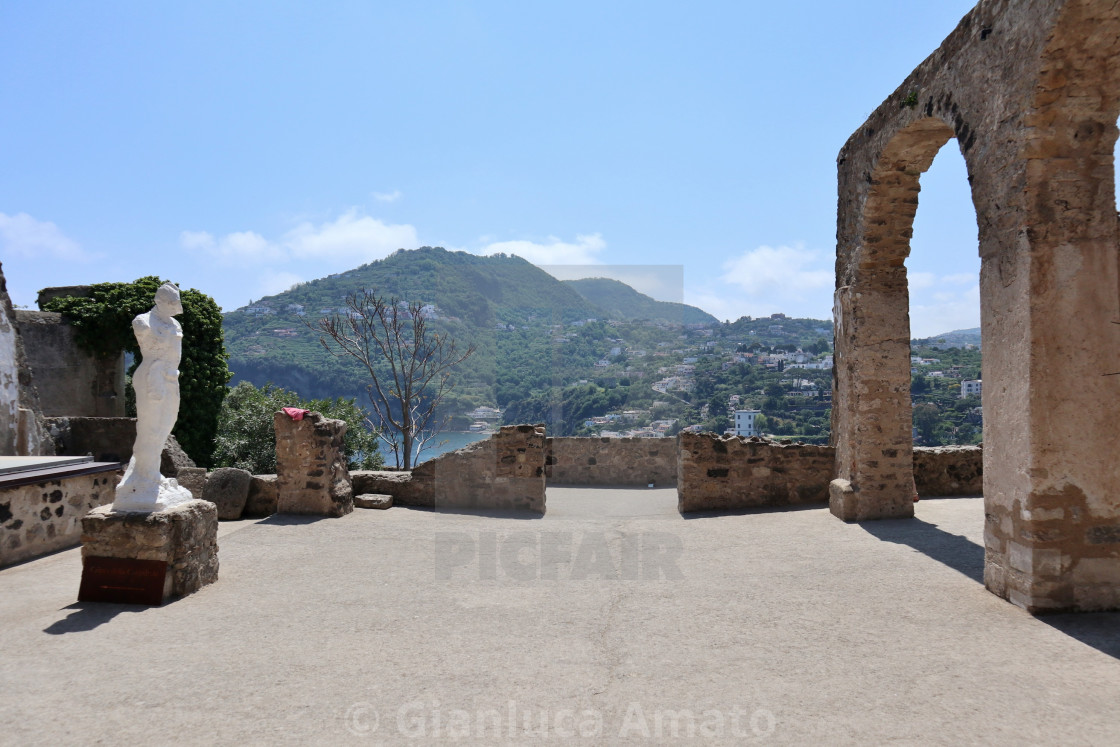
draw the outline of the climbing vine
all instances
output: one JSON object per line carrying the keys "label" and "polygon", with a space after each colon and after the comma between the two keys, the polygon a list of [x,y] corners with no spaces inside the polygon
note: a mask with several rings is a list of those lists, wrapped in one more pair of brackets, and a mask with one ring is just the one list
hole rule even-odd
{"label": "climbing vine", "polygon": [[[180,291],[183,313],[177,317],[184,331],[182,360],[180,366],[180,414],[173,432],[183,449],[199,466],[210,466],[220,411],[230,377],[223,337],[221,310],[210,296],[193,289]],[[135,357],[129,372],[130,376],[142,359],[132,328],[134,316],[152,309],[156,291],[164,281],[154,276],[147,276],[130,283],[103,283],[90,286],[87,297],[68,296],[56,298],[45,304],[43,310],[59,312],[75,327],[77,345],[95,356],[112,357],[125,350]],[[128,400],[133,401],[133,394],[129,385]]]}

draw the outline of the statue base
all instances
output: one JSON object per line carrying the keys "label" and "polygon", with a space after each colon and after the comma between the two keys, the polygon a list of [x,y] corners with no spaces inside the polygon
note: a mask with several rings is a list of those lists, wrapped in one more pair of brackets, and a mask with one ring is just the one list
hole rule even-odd
{"label": "statue base", "polygon": [[91,510],[82,520],[82,547],[83,571],[78,601],[92,601],[160,605],[170,597],[185,596],[218,579],[217,512],[214,504],[200,500],[190,500],[159,511],[123,511],[108,505]]}

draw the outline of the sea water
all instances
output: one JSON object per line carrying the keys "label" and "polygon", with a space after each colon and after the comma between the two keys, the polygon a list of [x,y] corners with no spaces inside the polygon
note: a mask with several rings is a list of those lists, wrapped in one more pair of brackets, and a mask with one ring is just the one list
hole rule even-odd
{"label": "sea water", "polygon": [[[428,442],[425,449],[420,453],[415,463],[419,464],[442,454],[462,448],[470,444],[491,437],[486,433],[462,432],[447,432],[439,434]],[[385,462],[386,467],[395,467],[395,462],[391,449],[383,442],[379,442],[379,447]]]}

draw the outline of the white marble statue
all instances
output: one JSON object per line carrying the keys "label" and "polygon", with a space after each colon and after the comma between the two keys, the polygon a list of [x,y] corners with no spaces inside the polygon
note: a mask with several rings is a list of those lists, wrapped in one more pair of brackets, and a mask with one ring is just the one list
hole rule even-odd
{"label": "white marble statue", "polygon": [[137,412],[137,433],[132,456],[123,478],[117,487],[113,509],[123,511],[159,511],[192,499],[192,494],[173,479],[160,476],[161,453],[177,419],[180,401],[178,366],[181,358],[183,333],[180,325],[173,317],[183,312],[179,291],[172,283],[166,283],[157,290],[154,307],[148,312],[138,315],[132,322],[143,360],[134,373],[132,384],[135,391]]}

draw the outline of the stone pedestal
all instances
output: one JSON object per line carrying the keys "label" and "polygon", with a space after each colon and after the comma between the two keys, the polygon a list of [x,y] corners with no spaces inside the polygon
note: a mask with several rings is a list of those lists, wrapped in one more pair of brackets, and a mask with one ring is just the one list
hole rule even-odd
{"label": "stone pedestal", "polygon": [[277,467],[277,512],[283,514],[298,514],[336,517],[351,513],[354,507],[351,480],[343,447],[343,439],[347,426],[344,421],[326,418],[315,412],[308,413],[296,421],[284,412],[277,412],[274,417]]}
{"label": "stone pedestal", "polygon": [[[83,577],[79,601],[134,601],[135,587],[150,583],[151,563],[134,563],[136,585],[125,582],[117,584],[111,579],[104,581],[96,577],[103,567],[111,566],[113,574],[125,579],[130,575],[129,561],[154,561],[167,564],[161,602],[173,596],[185,596],[218,579],[217,510],[214,504],[200,500],[191,500],[158,512],[125,512],[112,510],[112,505],[91,510],[82,520]],[[114,585],[121,587],[120,598],[112,599]],[[92,559],[113,559],[117,562]]]}

